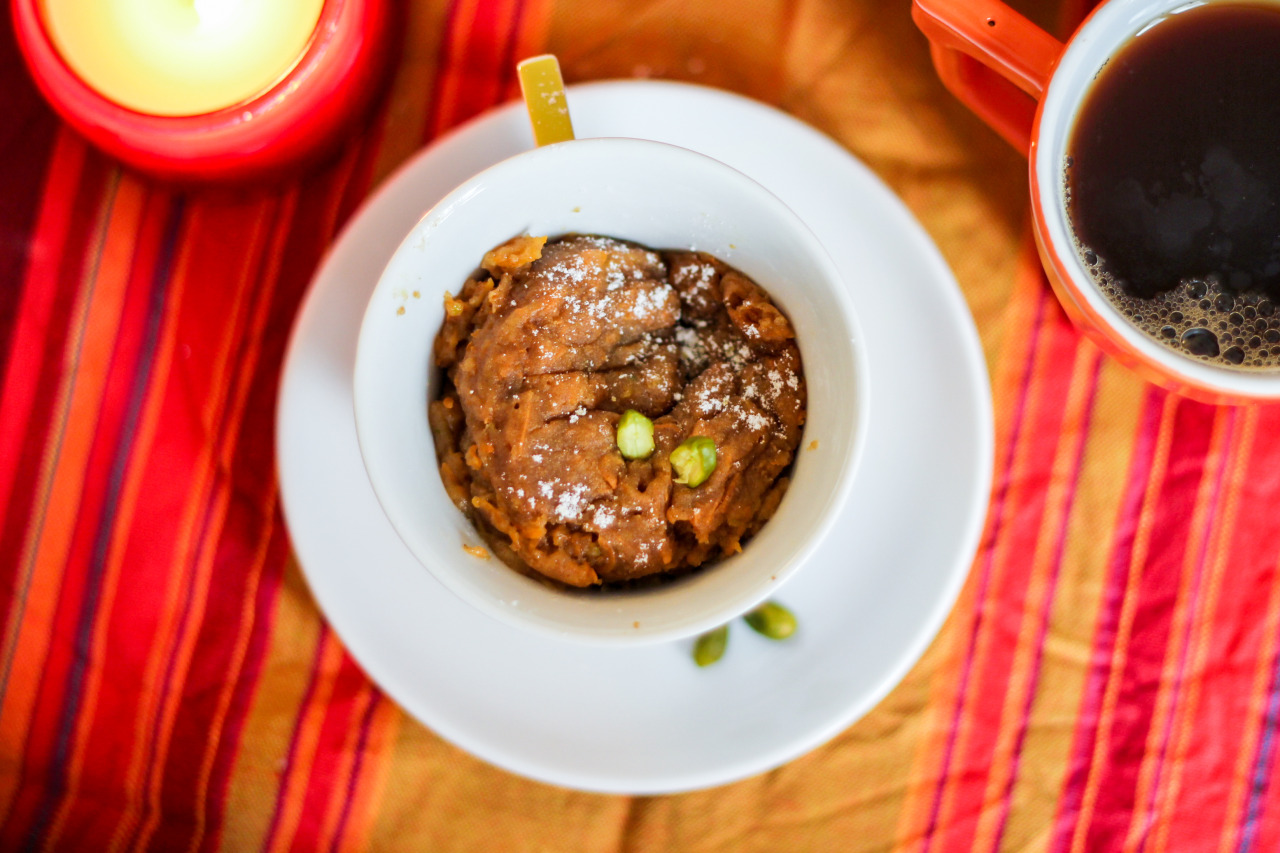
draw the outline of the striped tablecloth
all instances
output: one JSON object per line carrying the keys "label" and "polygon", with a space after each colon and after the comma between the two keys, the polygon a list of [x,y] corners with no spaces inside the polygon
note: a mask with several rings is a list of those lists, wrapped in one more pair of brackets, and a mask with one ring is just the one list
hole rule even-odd
{"label": "striped tablecloth", "polygon": [[[62,127],[30,88],[5,23],[0,40],[0,850],[75,850],[786,851],[798,850],[1222,851],[1280,849],[1276,732],[1280,716],[1280,408],[1214,408],[1173,397],[1144,384],[1084,342],[1065,321],[1027,249],[1025,163],[940,89],[904,0],[419,0],[410,7],[399,68],[385,105],[330,164],[276,186],[178,191],[122,169]],[[883,177],[921,219],[955,270],[979,327],[996,393],[997,469],[986,535],[956,610],[922,661],[878,708],[824,747],[772,773],[715,790],[670,797],[631,798],[570,792],[511,776],[452,748],[403,714],[358,670],[317,610],[290,555],[273,469],[273,407],[286,335],[309,279],[336,230],[391,168],[445,129],[513,95],[513,60],[546,49],[560,54],[569,81],[634,75],[689,79],[773,102],[838,139]],[[1028,0],[1016,5],[1046,25],[1080,16],[1075,3]]]}

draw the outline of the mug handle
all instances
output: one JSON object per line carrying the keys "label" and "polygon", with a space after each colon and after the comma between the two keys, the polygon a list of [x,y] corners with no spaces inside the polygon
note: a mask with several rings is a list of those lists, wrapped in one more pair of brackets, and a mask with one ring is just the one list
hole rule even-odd
{"label": "mug handle", "polygon": [[1029,154],[1036,104],[1043,93],[1064,45],[1000,0],[913,0],[913,20],[929,40],[933,62],[943,85],[1017,150]]}

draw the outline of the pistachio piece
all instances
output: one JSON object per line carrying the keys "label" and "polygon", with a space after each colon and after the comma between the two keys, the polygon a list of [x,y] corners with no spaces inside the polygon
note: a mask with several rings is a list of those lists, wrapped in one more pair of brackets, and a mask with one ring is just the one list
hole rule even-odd
{"label": "pistachio piece", "polygon": [[727,647],[728,625],[726,624],[700,636],[695,643],[693,654],[694,661],[700,667],[708,666],[718,661],[723,655]]}
{"label": "pistachio piece", "polygon": [[630,459],[645,459],[654,452],[654,426],[651,420],[635,410],[629,409],[623,414],[616,427],[616,444],[623,457]]}
{"label": "pistachio piece", "polygon": [[714,440],[704,436],[694,436],[687,439],[671,452],[669,460],[677,475],[675,483],[695,487],[699,486],[709,478],[716,468],[717,452]]}
{"label": "pistachio piece", "polygon": [[757,632],[773,640],[783,640],[792,636],[797,628],[797,621],[794,615],[786,608],[774,602],[770,601],[745,615],[744,620]]}

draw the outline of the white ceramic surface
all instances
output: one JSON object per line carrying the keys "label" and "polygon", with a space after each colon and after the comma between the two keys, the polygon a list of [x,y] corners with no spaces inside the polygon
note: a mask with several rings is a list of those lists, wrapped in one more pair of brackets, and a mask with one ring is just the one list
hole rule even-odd
{"label": "white ceramic surface", "polygon": [[365,477],[352,418],[351,383],[358,322],[379,271],[424,209],[464,178],[531,145],[528,126],[518,104],[487,114],[419,154],[388,181],[350,222],[316,277],[296,324],[282,377],[277,438],[283,508],[299,562],[325,616],[366,672],[409,713],[458,746],[513,772],[572,788],[631,793],[673,792],[722,784],[771,769],[821,744],[863,715],[903,677],[937,632],[966,576],[985,518],[992,461],[992,425],[986,368],[967,307],[938,251],[904,207],[870,171],[825,136],[776,110],[723,92],[669,83],[627,81],[572,87],[568,96],[579,136],[624,135],[652,138],[698,150],[741,170],[778,195],[811,226],[842,272],[859,308],[877,400],[856,485],[836,528],[813,559],[777,596],[800,616],[800,631],[787,643],[773,644],[736,623],[725,659],[704,671],[690,663],[690,641],[631,648],[601,648],[536,636],[492,620],[460,601],[419,565],[388,523]]}
{"label": "white ceramic surface", "polygon": [[[357,346],[354,393],[357,433],[369,478],[386,514],[410,550],[450,590],[495,619],[557,637],[617,645],[672,641],[712,629],[755,607],[788,580],[819,547],[850,492],[868,418],[867,362],[849,294],[837,268],[809,229],[780,200],[740,172],[688,149],[646,140],[594,138],[530,150],[490,168],[455,189],[416,224],[393,255],[369,300]],[[650,247],[697,249],[721,258],[761,284],[792,320],[802,357],[808,393],[808,416],[788,490],[775,515],[741,552],[704,570],[660,586],[617,591],[555,589],[512,570],[496,559],[480,560],[463,548],[483,543],[468,520],[449,499],[439,475],[434,442],[424,412],[439,392],[439,371],[431,370],[433,341],[443,321],[443,294],[459,291],[486,252],[515,234],[559,235],[572,232],[622,237]]]}
{"label": "white ceramic surface", "polygon": [[1073,246],[1062,178],[1070,134],[1088,89],[1108,58],[1135,35],[1167,16],[1205,5],[1205,0],[1108,0],[1085,23],[1072,38],[1057,65],[1044,97],[1033,163],[1040,191],[1040,202],[1046,216],[1045,233],[1070,271],[1083,296],[1133,348],[1164,365],[1175,374],[1233,395],[1268,398],[1280,396],[1280,373],[1237,371],[1188,358],[1144,335],[1098,290]]}

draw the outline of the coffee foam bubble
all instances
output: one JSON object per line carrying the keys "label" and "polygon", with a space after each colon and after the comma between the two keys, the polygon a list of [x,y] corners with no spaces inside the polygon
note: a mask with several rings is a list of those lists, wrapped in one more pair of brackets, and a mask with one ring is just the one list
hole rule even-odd
{"label": "coffee foam bubble", "polygon": [[1173,288],[1152,298],[1135,297],[1106,268],[1105,259],[1077,243],[1077,251],[1095,284],[1113,306],[1136,327],[1150,338],[1185,356],[1221,367],[1251,370],[1280,368],[1280,311],[1269,297],[1257,293],[1233,293],[1224,288],[1221,275],[1213,274],[1202,278],[1184,279]]}

